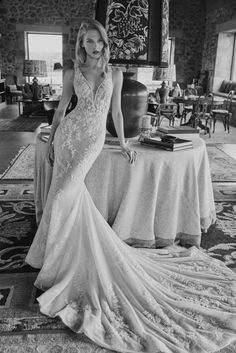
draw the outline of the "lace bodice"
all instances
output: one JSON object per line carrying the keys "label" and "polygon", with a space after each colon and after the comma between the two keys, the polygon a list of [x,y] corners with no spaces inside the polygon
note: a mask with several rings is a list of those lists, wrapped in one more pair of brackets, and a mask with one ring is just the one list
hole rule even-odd
{"label": "lace bodice", "polygon": [[78,100],[77,104],[74,111],[69,115],[69,118],[76,116],[78,120],[80,127],[86,132],[94,133],[101,128],[103,129],[106,122],[107,114],[109,109],[112,90],[112,79],[111,68],[107,73],[98,87],[95,93],[95,95],[88,81],[78,66],[79,65],[75,65],[74,82],[74,87]]}
{"label": "lace bodice", "polygon": [[[101,150],[104,143],[106,128],[106,123],[112,92],[112,73],[111,68],[107,73],[94,94],[92,89],[89,83],[78,66],[79,65],[75,65],[74,74],[74,88],[78,99],[76,107],[63,119],[57,131],[55,141],[57,144],[56,148],[58,152],[56,156],[56,160],[58,168],[57,177],[55,184],[55,192],[62,189],[63,180],[69,179],[73,181],[83,180],[87,172]],[[65,154],[67,155],[66,162],[64,158]]]}

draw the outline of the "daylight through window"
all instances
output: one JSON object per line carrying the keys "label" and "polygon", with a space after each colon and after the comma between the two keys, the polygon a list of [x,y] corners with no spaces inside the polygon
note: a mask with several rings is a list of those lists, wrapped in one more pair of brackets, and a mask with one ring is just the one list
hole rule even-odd
{"label": "daylight through window", "polygon": [[54,64],[59,62],[62,66],[62,34],[46,33],[36,33],[26,32],[26,59],[33,60],[45,60],[47,68],[47,77],[38,77],[40,84],[49,84],[53,86],[62,86],[62,70],[54,70]]}

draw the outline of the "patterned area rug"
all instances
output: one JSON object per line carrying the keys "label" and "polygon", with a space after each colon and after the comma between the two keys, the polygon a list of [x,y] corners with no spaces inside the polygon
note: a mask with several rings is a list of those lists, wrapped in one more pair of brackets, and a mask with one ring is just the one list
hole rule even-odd
{"label": "patterned area rug", "polygon": [[216,224],[211,226],[206,234],[202,234],[201,244],[201,248],[205,251],[211,256],[215,258],[223,261],[227,266],[236,270],[236,201],[226,201],[222,202],[215,202],[217,219]]}
{"label": "patterned area rug", "polygon": [[[10,353],[24,353],[28,352],[33,353],[39,352],[46,353],[115,353],[117,352],[105,349],[99,347],[93,343],[88,338],[81,334],[76,334],[71,332],[62,332],[44,333],[39,335],[31,333],[29,334],[10,336],[0,337],[0,344],[3,349],[3,353],[9,352]],[[217,352],[218,353],[236,353],[236,341],[229,346]]]}
{"label": "patterned area rug", "polygon": [[214,200],[219,201],[231,201],[236,200],[236,182],[213,182]]}
{"label": "patterned area rug", "polygon": [[24,260],[37,228],[35,217],[34,200],[19,200],[17,201],[0,201],[0,272],[25,272],[32,271],[31,267],[25,264]]}
{"label": "patterned area rug", "polygon": [[[0,273],[15,273],[32,272],[32,268],[24,263],[24,259],[36,231],[37,227],[35,217],[35,210],[33,200],[0,201],[0,234],[2,234],[0,238]],[[234,201],[216,202],[217,221],[216,224],[211,226],[206,234],[202,236],[201,247],[212,256],[220,260],[225,262],[227,266],[236,269],[236,200]]]}
{"label": "patterned area rug", "polygon": [[47,121],[46,117],[38,117],[30,118],[32,117],[26,118],[21,116],[13,120],[4,119],[0,119],[0,131],[6,131],[25,132],[34,132],[42,122],[47,122]]}
{"label": "patterned area rug", "polygon": [[[34,176],[34,162],[35,148],[35,144],[30,144],[23,147],[8,167],[0,177],[0,179],[25,180],[33,180]],[[236,181],[236,160],[231,157],[225,153],[219,148],[211,145],[207,147],[212,178],[213,181],[229,181]]]}
{"label": "patterned area rug", "polygon": [[[8,336],[0,337],[0,346],[3,350],[0,351],[3,353],[44,353],[117,353],[114,351],[108,350],[100,347],[95,344],[85,336],[82,334],[76,334],[65,329],[66,330],[55,330],[49,333],[45,332],[40,334],[34,333],[28,333],[21,335],[17,334]],[[234,353],[235,351],[224,350],[218,353]]]}
{"label": "patterned area rug", "polygon": [[212,179],[214,181],[223,182],[230,181],[228,182],[235,181],[236,181],[236,160],[234,159],[217,147],[217,145],[213,146],[211,145],[207,145],[207,149],[209,160]]}
{"label": "patterned area rug", "polygon": [[[12,352],[23,353],[28,352],[61,353],[113,353],[108,350],[99,347],[82,334],[75,334],[68,330],[60,320],[46,317],[40,313],[36,298],[40,295],[40,291],[33,286],[38,271],[24,264],[25,255],[36,231],[33,197],[33,184],[0,184],[0,304],[0,346],[3,352]],[[236,197],[231,201],[216,201],[217,223],[210,228],[207,234],[202,236],[202,248],[212,256],[223,261],[230,267],[236,269]],[[218,352],[222,353],[234,353],[236,349],[236,342]],[[227,194],[231,193],[228,188]]]}
{"label": "patterned area rug", "polygon": [[1,179],[20,180],[33,180],[34,174],[34,160],[35,148],[35,144],[30,144],[26,146],[23,146],[13,160],[8,167],[1,176],[0,180]]}
{"label": "patterned area rug", "polygon": [[15,200],[31,200],[32,202],[34,195],[33,185],[32,183],[28,184],[22,183],[24,184],[13,184],[9,183],[7,184],[3,183],[2,184],[0,180],[0,200],[8,200],[6,201]]}

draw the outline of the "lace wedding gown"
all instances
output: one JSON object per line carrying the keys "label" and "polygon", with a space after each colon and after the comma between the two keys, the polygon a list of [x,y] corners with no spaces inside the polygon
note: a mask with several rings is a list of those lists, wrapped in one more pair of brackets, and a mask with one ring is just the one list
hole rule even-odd
{"label": "lace wedding gown", "polygon": [[78,67],[75,67],[74,87],[78,98],[77,106],[60,124],[55,135],[55,161],[52,182],[43,216],[35,238],[25,261],[34,267],[41,269],[34,285],[45,291],[38,299],[42,313],[52,317],[59,316],[67,326],[76,332],[82,332],[100,346],[120,352],[177,353],[187,353],[214,352],[232,342],[236,337],[236,275],[221,262],[213,259],[195,248],[181,252],[176,247],[160,251],[153,249],[138,249],[130,247],[118,238],[96,208],[84,184],[85,176],[103,147],[106,128],[106,119],[112,92],[112,79],[110,70],[98,88],[94,97],[88,82]]}

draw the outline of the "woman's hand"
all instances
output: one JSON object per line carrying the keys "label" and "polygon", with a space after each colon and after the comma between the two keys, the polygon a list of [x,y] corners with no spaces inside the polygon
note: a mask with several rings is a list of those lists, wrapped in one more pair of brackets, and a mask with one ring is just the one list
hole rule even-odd
{"label": "woman's hand", "polygon": [[130,149],[130,146],[129,148],[128,143],[123,143],[125,144],[121,144],[121,152],[124,157],[128,159],[131,164],[135,162],[137,158],[137,152],[134,150]]}
{"label": "woman's hand", "polygon": [[50,165],[53,166],[54,162],[54,151],[53,142],[49,141],[48,142],[47,149],[46,158]]}

